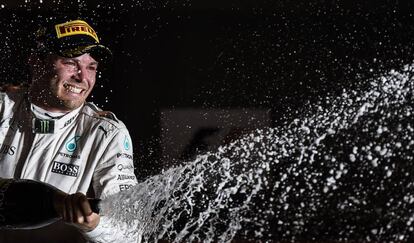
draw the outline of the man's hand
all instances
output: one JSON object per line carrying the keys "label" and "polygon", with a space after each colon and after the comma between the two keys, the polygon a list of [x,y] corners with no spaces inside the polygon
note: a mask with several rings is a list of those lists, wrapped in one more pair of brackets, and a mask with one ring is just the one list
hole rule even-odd
{"label": "man's hand", "polygon": [[61,192],[56,193],[54,199],[54,203],[55,209],[58,214],[65,222],[73,224],[79,228],[85,231],[90,231],[96,228],[100,220],[100,216],[92,211],[89,203],[86,196],[80,192],[73,194],[68,194]]}

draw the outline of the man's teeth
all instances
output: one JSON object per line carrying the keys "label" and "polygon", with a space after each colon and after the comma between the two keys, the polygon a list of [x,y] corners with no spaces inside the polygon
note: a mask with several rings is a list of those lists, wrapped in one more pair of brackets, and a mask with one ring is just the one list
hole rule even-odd
{"label": "man's teeth", "polygon": [[68,84],[65,84],[64,86],[66,90],[74,93],[80,94],[82,90],[83,89],[77,88]]}

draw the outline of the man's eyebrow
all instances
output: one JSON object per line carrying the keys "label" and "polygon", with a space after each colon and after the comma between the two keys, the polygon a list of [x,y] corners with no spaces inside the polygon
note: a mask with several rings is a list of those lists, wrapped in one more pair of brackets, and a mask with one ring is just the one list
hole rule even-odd
{"label": "man's eyebrow", "polygon": [[68,57],[61,57],[61,60],[64,61],[76,61],[76,59]]}
{"label": "man's eyebrow", "polygon": [[[66,57],[62,57],[62,61],[65,62],[70,61],[77,62],[75,63],[80,64],[81,61],[80,60],[76,58]],[[97,61],[93,61],[87,64],[85,65],[90,66],[99,66],[99,62]]]}

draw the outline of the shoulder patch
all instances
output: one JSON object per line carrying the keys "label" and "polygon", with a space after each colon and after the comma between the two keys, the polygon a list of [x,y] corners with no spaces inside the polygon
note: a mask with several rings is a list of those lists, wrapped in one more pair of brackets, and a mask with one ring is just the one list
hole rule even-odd
{"label": "shoulder patch", "polygon": [[118,119],[113,112],[109,111],[104,111],[98,107],[94,104],[90,102],[88,102],[87,101],[86,106],[92,109],[95,114],[95,116],[102,118],[106,118],[116,122],[119,123],[119,121]]}
{"label": "shoulder patch", "polygon": [[118,119],[114,113],[110,111],[104,111],[92,103],[88,102],[87,102],[83,109],[82,108],[82,113],[86,115],[106,122],[120,129],[124,127],[125,127],[125,125],[122,121]]}
{"label": "shoulder patch", "polygon": [[100,117],[104,117],[112,120],[118,122],[118,120],[114,114],[115,113],[113,113],[109,111],[97,111],[97,113]]}

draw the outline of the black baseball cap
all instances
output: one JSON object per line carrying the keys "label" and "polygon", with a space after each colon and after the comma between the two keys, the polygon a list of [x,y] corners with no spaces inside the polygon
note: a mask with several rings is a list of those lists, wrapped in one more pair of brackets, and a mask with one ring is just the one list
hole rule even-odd
{"label": "black baseball cap", "polygon": [[37,44],[37,49],[39,52],[48,53],[70,58],[79,56],[83,54],[88,53],[99,62],[107,63],[112,57],[112,53],[110,49],[100,43],[100,40],[96,32],[85,20],[79,19],[61,21],[53,19],[41,25],[36,34]]}

